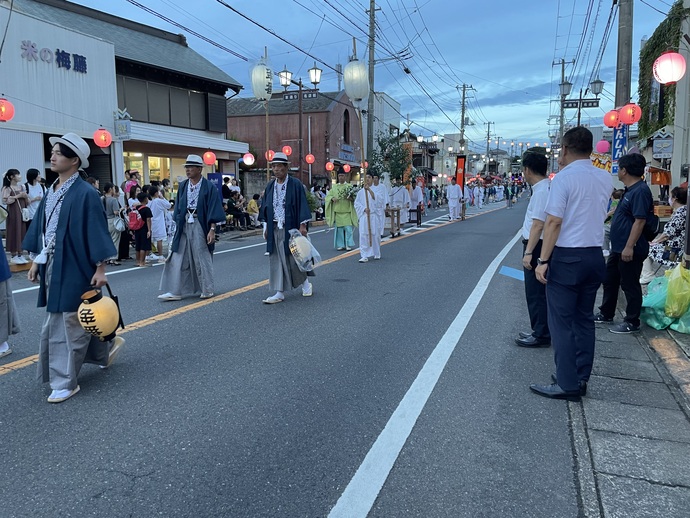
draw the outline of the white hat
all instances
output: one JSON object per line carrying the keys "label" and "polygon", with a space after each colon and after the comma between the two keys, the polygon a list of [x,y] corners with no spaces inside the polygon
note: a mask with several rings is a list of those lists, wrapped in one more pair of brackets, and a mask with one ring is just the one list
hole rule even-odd
{"label": "white hat", "polygon": [[271,164],[276,163],[288,164],[289,163],[288,158],[286,154],[282,152],[276,152],[273,157],[273,158],[270,162]]}
{"label": "white hat", "polygon": [[204,165],[203,161],[201,157],[197,155],[193,155],[189,154],[187,158],[186,162],[183,167],[204,167]]}
{"label": "white hat", "polygon": [[65,145],[75,152],[81,163],[80,167],[84,169],[89,167],[89,163],[88,158],[90,154],[90,147],[83,139],[74,133],[68,133],[60,137],[50,137],[49,140],[50,144],[54,146],[57,143],[61,143]]}

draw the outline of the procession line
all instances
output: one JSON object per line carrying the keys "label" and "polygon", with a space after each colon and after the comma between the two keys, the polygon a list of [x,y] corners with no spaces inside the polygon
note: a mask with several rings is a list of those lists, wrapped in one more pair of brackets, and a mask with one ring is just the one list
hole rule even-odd
{"label": "procession line", "polygon": [[332,518],[366,518],[373,506],[398,457],[458,343],[475,312],[499,266],[510,251],[521,237],[521,230],[510,240],[487,268],[463,306],[434,349],[396,409],[388,421],[328,516]]}
{"label": "procession line", "polygon": [[[268,279],[261,281],[215,296],[209,299],[200,300],[196,302],[129,324],[123,329],[119,330],[117,334],[121,335],[131,331],[141,329],[162,321],[176,317],[190,311],[204,307],[210,304],[219,302],[264,286],[268,285]],[[5,364],[0,367],[0,376],[7,374],[36,363],[38,360],[38,355],[32,355],[16,361]],[[393,240],[389,240],[381,243],[382,246],[388,244],[396,242],[403,239],[445,226],[454,222],[448,221],[433,227],[422,229],[412,234],[403,234]],[[358,253],[359,249],[356,249],[326,260],[322,261],[321,267],[353,256]]]}

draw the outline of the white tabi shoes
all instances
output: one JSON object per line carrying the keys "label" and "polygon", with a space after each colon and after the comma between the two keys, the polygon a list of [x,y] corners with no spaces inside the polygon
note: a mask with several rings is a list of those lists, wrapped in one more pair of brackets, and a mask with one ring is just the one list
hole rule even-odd
{"label": "white tabi shoes", "polygon": [[71,390],[67,389],[59,390],[53,390],[51,394],[47,400],[50,403],[60,403],[70,398],[80,391],[80,387],[78,384],[75,389]]}
{"label": "white tabi shoes", "polygon": [[165,301],[177,301],[181,300],[181,296],[173,294],[169,292],[156,297],[160,300]]}
{"label": "white tabi shoes", "polygon": [[274,295],[267,298],[262,301],[265,304],[276,304],[284,301],[284,298],[276,295]]}

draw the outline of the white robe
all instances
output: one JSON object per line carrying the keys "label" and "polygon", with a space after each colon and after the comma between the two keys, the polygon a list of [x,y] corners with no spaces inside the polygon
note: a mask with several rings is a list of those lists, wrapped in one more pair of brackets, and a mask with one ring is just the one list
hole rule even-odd
{"label": "white robe", "polygon": [[389,202],[389,198],[387,189],[385,185],[381,183],[377,186],[372,184],[371,189],[375,193],[376,210],[376,214],[379,220],[379,228],[382,235],[385,225],[385,210],[386,206]]}
{"label": "white robe", "polygon": [[[380,252],[381,234],[383,230],[379,223],[379,219],[375,211],[378,204],[363,187],[358,192],[354,202],[354,207],[359,220],[359,224],[358,228],[360,243],[360,254],[362,258],[376,257],[380,257]],[[367,215],[365,212],[367,201],[365,195],[368,199],[370,213],[369,221],[367,221]],[[371,240],[370,242],[369,223],[371,228]]]}
{"label": "white robe", "polygon": [[462,190],[460,186],[456,184],[455,185],[451,184],[451,185],[447,187],[446,193],[448,200],[449,211],[449,215],[450,219],[457,219],[460,217],[459,212],[459,204],[462,197]]}

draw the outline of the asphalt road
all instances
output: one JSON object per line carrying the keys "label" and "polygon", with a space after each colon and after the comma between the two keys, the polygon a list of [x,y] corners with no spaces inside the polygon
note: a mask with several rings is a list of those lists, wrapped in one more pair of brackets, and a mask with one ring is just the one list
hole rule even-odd
{"label": "asphalt road", "polygon": [[[284,303],[268,306],[260,301],[271,293],[265,285],[269,263],[259,236],[220,244],[214,260],[217,297],[208,301],[158,302],[160,266],[134,270],[121,266],[109,279],[124,308],[126,349],[109,370],[86,365],[80,376],[81,393],[61,405],[46,404],[49,389],[35,380],[35,364],[0,377],[0,517],[135,516],[197,517],[322,516],[364,516],[340,500],[344,493],[376,517],[574,517],[579,514],[566,404],[536,397],[528,391],[529,382],[547,381],[553,365],[551,349],[524,350],[511,344],[516,333],[528,327],[522,281],[500,274],[483,274],[519,230],[526,205],[524,200],[513,210],[501,210],[394,239],[382,247],[382,260],[359,265],[357,252],[345,255],[332,249],[332,234],[318,227],[312,239],[326,261],[313,280],[314,297],[304,299],[298,289],[288,294]],[[0,360],[0,366],[35,354],[43,310],[35,308],[36,290],[17,274],[12,282],[22,319],[22,333],[12,339],[14,354]],[[451,353],[436,382],[420,372],[442,343]],[[411,385],[427,389],[418,418],[407,410]],[[375,452],[387,436],[401,442],[399,454],[387,450],[390,467]],[[517,243],[498,264],[519,268],[521,245]],[[409,431],[389,420],[398,409],[414,425]],[[379,475],[361,466],[370,451]],[[449,342],[447,335],[462,320],[462,336]],[[371,505],[357,492],[373,488]],[[473,292],[477,303],[473,313],[468,309]],[[379,492],[375,478],[384,474]]]}

